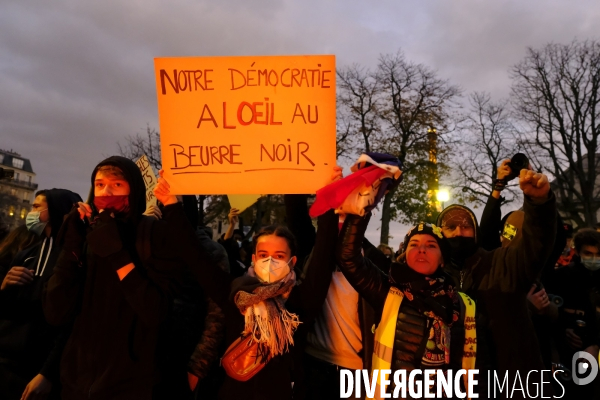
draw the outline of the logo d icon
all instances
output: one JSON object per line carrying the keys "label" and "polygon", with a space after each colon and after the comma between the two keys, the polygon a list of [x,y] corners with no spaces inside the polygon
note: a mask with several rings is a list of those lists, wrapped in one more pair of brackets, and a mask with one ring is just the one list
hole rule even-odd
{"label": "logo d icon", "polygon": [[[572,378],[575,384],[580,385],[585,385],[590,383],[594,380],[598,373],[598,362],[593,356],[588,353],[584,351],[579,352],[575,353],[572,359],[572,366],[571,370],[573,373]],[[579,377],[584,374],[591,368],[590,372],[588,376],[584,378]],[[580,359],[584,359],[586,360],[578,364],[577,361]]]}

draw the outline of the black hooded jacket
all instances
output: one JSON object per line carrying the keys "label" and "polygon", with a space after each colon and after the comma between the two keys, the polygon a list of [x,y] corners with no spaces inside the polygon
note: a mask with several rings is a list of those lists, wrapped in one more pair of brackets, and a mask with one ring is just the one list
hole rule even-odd
{"label": "black hooded jacket", "polygon": [[[535,279],[537,279],[552,252],[556,233],[556,198],[550,191],[547,200],[536,204],[526,195],[523,206],[524,213],[523,234],[520,243],[504,248],[498,248],[491,251],[478,247],[472,255],[464,260],[454,260],[444,271],[451,276],[458,287],[476,301],[476,317],[478,344],[478,358],[482,358],[481,362],[504,375],[505,371],[510,371],[510,382],[514,381],[514,374],[517,369],[522,377],[532,370],[543,370],[544,366],[526,304],[526,295]],[[472,211],[463,206],[453,205],[442,212],[436,221],[440,226],[444,213],[455,207],[460,207],[468,211],[477,227],[477,221]]]}
{"label": "black hooded jacket", "polygon": [[56,237],[65,217],[76,202],[81,201],[80,196],[68,190],[62,189],[51,189],[44,192],[48,206],[51,230],[49,238],[42,233],[44,237],[40,242],[18,253],[8,267],[0,271],[0,281],[2,281],[10,269],[15,266],[22,266],[34,271],[34,279],[32,283],[21,286],[9,286],[0,292],[0,362],[17,375],[29,381],[39,373],[57,384],[59,360],[63,345],[58,338],[58,331],[45,322],[42,307],[42,298],[43,288],[53,274],[54,267],[60,251]]}
{"label": "black hooded jacket", "polygon": [[[111,157],[98,164],[92,175],[92,186],[98,168],[104,165],[113,165],[121,169],[130,186],[129,203],[130,208],[126,215],[118,215],[107,223],[115,223],[119,234],[102,236],[103,248],[117,248],[118,257],[95,254],[89,244],[97,231],[99,222],[92,223],[91,227],[85,227],[76,210],[69,215],[62,233],[65,239],[65,246],[58,259],[54,274],[48,284],[44,301],[44,312],[49,322],[57,326],[73,324],[73,329],[64,351],[61,362],[62,399],[143,399],[151,397],[153,387],[159,378],[156,366],[156,346],[162,326],[169,312],[172,297],[179,289],[180,265],[173,253],[180,228],[177,224],[188,224],[180,203],[164,207],[163,219],[150,224],[144,223],[145,188],[141,174],[135,163],[123,157]],[[134,267],[121,281],[116,271],[133,261]],[[88,202],[93,203],[93,189]]]}

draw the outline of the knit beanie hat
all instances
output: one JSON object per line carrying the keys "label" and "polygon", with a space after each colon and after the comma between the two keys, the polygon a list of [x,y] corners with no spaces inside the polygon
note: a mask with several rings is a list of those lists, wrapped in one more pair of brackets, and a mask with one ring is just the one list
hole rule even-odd
{"label": "knit beanie hat", "polygon": [[407,245],[412,237],[419,234],[426,234],[432,236],[437,242],[440,248],[445,263],[450,262],[450,247],[447,241],[444,237],[440,228],[434,224],[423,222],[421,222],[411,228],[406,235],[403,242],[403,253],[406,252]]}

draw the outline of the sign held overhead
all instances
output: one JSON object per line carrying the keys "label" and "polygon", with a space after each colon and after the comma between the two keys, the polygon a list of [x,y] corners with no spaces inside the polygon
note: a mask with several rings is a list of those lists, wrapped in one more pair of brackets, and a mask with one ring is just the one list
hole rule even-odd
{"label": "sign held overhead", "polygon": [[335,56],[320,56],[199,57],[189,58],[156,58],[155,65],[161,138],[162,165],[173,194],[250,194],[313,193],[328,182],[336,160],[335,81]]}

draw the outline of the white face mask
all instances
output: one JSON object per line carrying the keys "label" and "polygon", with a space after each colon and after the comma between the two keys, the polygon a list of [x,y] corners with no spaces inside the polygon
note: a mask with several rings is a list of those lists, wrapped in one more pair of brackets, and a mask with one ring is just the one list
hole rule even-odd
{"label": "white face mask", "polygon": [[595,257],[592,257],[588,258],[581,258],[581,261],[585,268],[586,268],[591,271],[595,271],[599,269],[600,269],[600,259],[596,259]]}
{"label": "white face mask", "polygon": [[255,261],[254,266],[254,271],[256,275],[262,282],[271,283],[276,282],[284,278],[290,272],[289,261],[285,262],[282,260],[273,259],[271,256],[267,258],[259,259]]}

